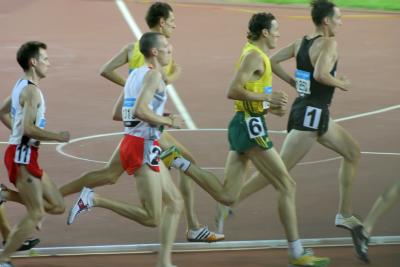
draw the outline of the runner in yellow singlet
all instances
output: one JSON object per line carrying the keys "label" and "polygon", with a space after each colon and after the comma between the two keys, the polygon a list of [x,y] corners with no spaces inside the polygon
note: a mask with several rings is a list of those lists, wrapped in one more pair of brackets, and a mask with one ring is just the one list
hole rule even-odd
{"label": "runner in yellow singlet", "polygon": [[[61,192],[65,196],[78,192],[85,186],[91,188],[108,184],[115,184],[124,171],[120,164],[119,153],[120,146],[118,145],[108,163],[101,169],[85,173],[78,178],[60,188]],[[216,242],[224,239],[224,235],[215,233],[209,230],[207,226],[201,225],[194,210],[194,195],[192,181],[185,176],[185,174],[180,174],[181,176],[179,187],[184,199],[186,217],[187,221],[188,229],[186,237],[188,241],[197,242]],[[144,56],[140,53],[138,41],[127,45],[101,68],[101,75],[107,79],[123,87],[126,79],[115,71],[122,66],[128,64],[130,71],[140,67],[145,63]],[[170,4],[159,2],[155,2],[150,7],[146,16],[146,22],[152,32],[160,32],[169,39],[176,26],[174,14]],[[175,139],[172,135],[167,132],[163,132],[160,141],[160,146],[164,149],[173,146],[178,147],[189,160],[195,161],[188,149]],[[172,60],[164,69],[164,80],[166,84],[170,84],[176,80],[179,76],[181,71],[180,67]],[[123,103],[123,91],[114,107],[113,116],[113,120],[122,121],[121,111]]]}
{"label": "runner in yellow singlet", "polygon": [[230,149],[225,166],[225,179],[223,183],[213,174],[200,168],[179,154],[179,150],[173,147],[162,153],[161,157],[167,166],[177,168],[186,173],[215,199],[225,205],[233,205],[237,200],[246,177],[246,171],[250,162],[254,165],[259,172],[263,174],[263,178],[273,185],[278,194],[278,207],[280,220],[284,228],[289,248],[289,266],[309,266],[320,267],[329,265],[329,258],[323,258],[315,257],[311,250],[304,249],[299,237],[295,204],[295,183],[268,137],[268,130],[263,116],[268,112],[283,115],[287,104],[287,95],[283,92],[272,91],[272,72],[269,57],[270,50],[276,47],[277,40],[280,35],[278,28],[278,22],[272,14],[262,13],[256,13],[250,20],[248,30],[248,42],[243,49],[234,78],[228,91],[227,97],[235,101],[235,114],[229,125],[228,134]]}

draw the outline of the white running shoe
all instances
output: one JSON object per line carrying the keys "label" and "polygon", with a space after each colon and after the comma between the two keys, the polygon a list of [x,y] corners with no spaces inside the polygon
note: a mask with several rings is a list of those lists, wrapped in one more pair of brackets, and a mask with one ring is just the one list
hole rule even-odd
{"label": "white running shoe", "polygon": [[90,188],[84,187],[81,192],[78,199],[72,207],[71,207],[67,221],[67,225],[71,225],[78,216],[79,214],[83,212],[88,211],[93,207],[93,195],[94,191]]}
{"label": "white running shoe", "polygon": [[190,242],[207,242],[211,243],[212,242],[216,242],[224,240],[224,235],[215,233],[209,230],[207,226],[205,226],[195,230],[188,230],[187,235],[187,240]]}
{"label": "white running shoe", "polygon": [[359,219],[354,216],[346,217],[346,218],[341,214],[339,213],[336,215],[335,222],[336,227],[343,228],[351,231],[355,227],[359,225],[362,225],[362,223]]}

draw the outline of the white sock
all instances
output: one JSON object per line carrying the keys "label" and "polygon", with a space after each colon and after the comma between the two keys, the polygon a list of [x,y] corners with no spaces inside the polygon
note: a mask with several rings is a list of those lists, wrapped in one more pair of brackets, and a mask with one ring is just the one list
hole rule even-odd
{"label": "white sock", "polygon": [[300,240],[295,240],[297,241],[289,242],[288,241],[289,245],[289,250],[290,256],[296,259],[302,256],[304,249]]}
{"label": "white sock", "polygon": [[176,158],[175,158],[172,164],[172,166],[183,171],[184,172],[186,172],[189,167],[191,163],[190,161],[182,157],[178,157]]}

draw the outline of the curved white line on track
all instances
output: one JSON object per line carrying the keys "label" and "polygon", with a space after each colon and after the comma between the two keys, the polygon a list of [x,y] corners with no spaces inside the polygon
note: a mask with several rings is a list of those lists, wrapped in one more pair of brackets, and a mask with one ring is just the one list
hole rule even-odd
{"label": "curved white line on track", "polygon": [[[189,129],[197,129],[197,127],[190,115],[188,111],[176,91],[172,84],[167,86],[167,91],[175,105],[178,111],[184,120],[186,124]],[[123,0],[115,0],[116,5],[122,14],[124,18],[137,40],[139,40],[142,35],[142,33],[126,5]]]}

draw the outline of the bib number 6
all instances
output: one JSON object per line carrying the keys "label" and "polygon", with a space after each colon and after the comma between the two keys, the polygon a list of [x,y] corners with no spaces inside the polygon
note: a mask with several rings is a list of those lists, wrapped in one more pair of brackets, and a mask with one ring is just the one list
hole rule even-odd
{"label": "bib number 6", "polygon": [[250,118],[246,118],[246,124],[249,135],[251,139],[253,139],[257,137],[263,136],[266,134],[263,125],[262,119],[259,117],[248,117]]}

